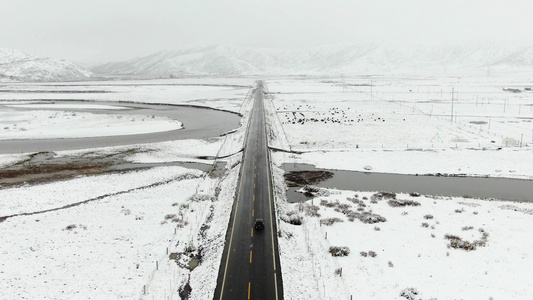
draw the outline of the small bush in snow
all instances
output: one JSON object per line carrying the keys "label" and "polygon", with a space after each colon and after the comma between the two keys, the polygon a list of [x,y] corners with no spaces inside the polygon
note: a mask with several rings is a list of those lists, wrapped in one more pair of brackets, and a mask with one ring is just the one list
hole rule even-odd
{"label": "small bush in snow", "polygon": [[376,226],[374,228],[375,231],[380,231],[380,227]]}
{"label": "small bush in snow", "polygon": [[336,218],[331,218],[321,219],[320,222],[321,225],[330,226],[334,224],[334,223],[341,222],[345,222],[342,219],[338,218],[334,217]]}
{"label": "small bush in snow", "polygon": [[423,222],[422,225],[422,227],[428,228],[429,226],[429,224],[425,222]]}
{"label": "small bush in snow", "polygon": [[390,261],[388,261],[388,266],[392,268],[393,267],[394,267],[393,263]]}
{"label": "small bush in snow", "polygon": [[74,224],[70,224],[72,225],[68,225],[65,229],[70,231],[71,230],[72,230],[78,227]]}
{"label": "small bush in snow", "polygon": [[348,211],[350,210],[351,206],[352,205],[346,204],[338,204],[336,208],[334,210],[337,212],[343,213],[343,214]]}
{"label": "small bush in snow", "polygon": [[301,225],[303,220],[303,218],[299,215],[295,214],[295,215],[290,216],[290,221],[289,223],[293,225]]}
{"label": "small bush in snow", "polygon": [[166,220],[170,220],[176,218],[176,214],[168,214],[163,218]]}
{"label": "small bush in snow", "polygon": [[366,257],[368,256],[368,253],[363,251],[361,251],[360,254],[361,256]]}
{"label": "small bush in snow", "polygon": [[331,246],[329,249],[329,251],[333,257],[339,257],[348,256],[350,252],[349,248],[345,246]]}
{"label": "small bush in snow", "polygon": [[377,253],[373,251],[370,251],[368,252],[369,256],[374,257],[378,256],[377,255]]}
{"label": "small bush in snow", "polygon": [[281,220],[287,223],[294,225],[301,225],[303,221],[303,217],[297,214],[296,212],[292,211],[285,214],[281,215]]}
{"label": "small bush in snow", "polygon": [[423,217],[428,220],[430,219],[433,219],[433,216],[430,214],[428,214]]}
{"label": "small bush in snow", "polygon": [[208,201],[214,201],[216,200],[214,196],[205,194],[193,194],[189,199],[189,200],[197,202]]}
{"label": "small bush in snow", "polygon": [[307,205],[309,206],[305,206],[305,214],[309,216],[316,217],[320,217],[320,214],[318,213],[319,207],[317,206],[311,205]]}
{"label": "small bush in snow", "polygon": [[352,222],[356,219],[358,219],[362,222],[366,224],[372,224],[380,222],[386,222],[386,218],[383,217],[379,215],[371,213],[372,212],[365,212],[361,213],[351,211],[345,215],[349,218],[347,219]]}
{"label": "small bush in snow", "polygon": [[488,233],[484,232],[483,232],[480,240],[476,240],[472,242],[462,240],[460,237],[453,235],[447,234],[446,233],[445,238],[449,240],[448,248],[452,248],[457,249],[462,249],[468,251],[472,251],[477,249],[477,247],[485,247],[488,239]]}
{"label": "small bush in snow", "polygon": [[466,231],[471,230],[475,227],[471,226],[465,226],[461,228],[463,229],[461,230]]}
{"label": "small bush in snow", "polygon": [[339,268],[335,270],[335,275],[343,276],[342,275],[342,268]]}
{"label": "small bush in snow", "polygon": [[416,201],[412,200],[400,200],[392,199],[388,201],[388,204],[392,207],[397,207],[414,206],[420,206],[420,203]]}
{"label": "small bush in snow", "polygon": [[338,200],[334,202],[330,202],[327,200],[322,199],[320,203],[320,205],[328,207],[337,207],[339,205],[339,201]]}
{"label": "small bush in snow", "polygon": [[381,193],[376,193],[371,196],[371,199],[375,200],[390,199],[396,199],[396,193],[392,192],[379,192]]}
{"label": "small bush in snow", "polygon": [[403,297],[409,300],[417,300],[419,295],[419,293],[417,289],[415,288],[406,288],[400,292],[400,297]]}

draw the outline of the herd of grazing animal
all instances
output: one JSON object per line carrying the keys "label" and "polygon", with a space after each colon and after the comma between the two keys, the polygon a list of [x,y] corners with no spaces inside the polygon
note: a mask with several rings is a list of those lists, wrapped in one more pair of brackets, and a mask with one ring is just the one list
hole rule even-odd
{"label": "herd of grazing animal", "polygon": [[[316,110],[316,107],[306,104],[302,104],[295,107],[284,106],[277,109],[282,124],[304,124],[310,122],[328,124],[335,124],[354,125],[365,121],[361,113],[350,111],[350,107],[344,109],[337,107],[333,107],[325,111]],[[379,117],[372,112],[367,118],[367,121],[378,122],[385,122],[385,118]]]}

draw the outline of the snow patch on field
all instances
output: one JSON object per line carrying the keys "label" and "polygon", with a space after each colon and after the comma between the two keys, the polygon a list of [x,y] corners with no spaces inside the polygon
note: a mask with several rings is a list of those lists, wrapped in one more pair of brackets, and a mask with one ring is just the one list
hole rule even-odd
{"label": "snow patch on field", "polygon": [[139,115],[97,114],[82,112],[56,111],[30,110],[23,111],[9,108],[0,109],[0,140],[29,139],[75,138],[137,134],[175,130],[183,128],[182,123],[178,121],[163,117]]}
{"label": "snow patch on field", "polygon": [[[401,201],[414,201],[420,205],[391,206],[386,198],[372,200],[375,192],[360,192],[324,189],[321,196],[300,204],[285,203],[283,193],[278,198],[281,214],[293,211],[304,218],[301,227],[280,221],[281,237],[279,241],[283,274],[285,297],[289,299],[348,299],[352,297],[366,299],[404,299],[399,295],[404,289],[413,288],[419,290],[421,299],[479,299],[500,298],[529,299],[533,294],[533,290],[527,280],[529,270],[526,266],[533,265],[532,246],[529,229],[533,224],[532,203],[512,203],[500,201],[483,201],[474,199],[431,197],[413,197],[407,194],[397,194],[397,199]],[[455,235],[471,243],[482,240],[486,232],[486,245],[471,251],[451,248],[447,235]],[[387,221],[371,224],[366,224],[357,219],[350,221],[349,214],[369,212],[383,217]],[[333,257],[329,252],[331,246],[348,247],[350,252],[347,257]],[[279,172],[277,180],[282,180]]]}

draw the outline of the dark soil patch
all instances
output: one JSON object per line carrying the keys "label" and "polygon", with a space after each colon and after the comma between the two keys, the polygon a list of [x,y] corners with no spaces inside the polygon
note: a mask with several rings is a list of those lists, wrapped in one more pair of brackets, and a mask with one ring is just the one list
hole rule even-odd
{"label": "dark soil patch", "polygon": [[10,187],[28,184],[32,185],[61,180],[67,180],[82,175],[94,175],[117,171],[113,166],[119,165],[124,163],[123,158],[131,153],[125,152],[102,156],[87,155],[71,157],[58,157],[52,152],[41,152],[30,155],[27,159],[2,168],[0,170],[0,187]]}
{"label": "dark soil patch", "polygon": [[289,187],[299,187],[307,185],[313,185],[331,178],[333,177],[334,173],[327,171],[292,171],[283,175]]}

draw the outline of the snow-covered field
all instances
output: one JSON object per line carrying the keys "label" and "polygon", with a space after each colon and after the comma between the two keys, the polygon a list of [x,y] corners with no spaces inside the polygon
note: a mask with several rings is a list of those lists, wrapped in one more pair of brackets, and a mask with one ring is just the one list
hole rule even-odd
{"label": "snow-covered field", "polygon": [[[420,292],[413,299],[531,299],[533,291],[528,281],[533,258],[529,229],[533,226],[532,204],[444,197],[397,195],[398,199],[418,201],[420,206],[391,207],[386,199],[372,201],[373,192],[326,190],[313,200],[303,204],[287,204],[280,164],[285,163],[310,163],[324,169],[364,170],[369,167],[376,172],[409,174],[424,173],[445,173],[533,179],[533,93],[523,89],[533,84],[525,77],[490,77],[320,78],[277,78],[265,81],[269,90],[267,106],[273,147],[302,154],[273,152],[277,205],[281,215],[300,214],[304,223],[299,227],[279,220],[281,235],[279,240],[285,299],[360,299],[408,299],[400,293]],[[107,299],[111,298],[180,299],[178,289],[190,279],[191,299],[212,299],[238,174],[240,154],[227,158],[223,177],[213,179],[200,171],[172,166],[144,170],[79,177],[62,181],[0,189],[0,216],[23,214],[0,222],[3,245],[0,249],[0,288],[7,299]],[[51,84],[9,84],[0,86],[0,105],[48,100],[123,101],[198,105],[244,113],[250,109],[249,92],[254,78],[194,78],[145,81],[122,81]],[[99,155],[134,150],[127,160],[142,163],[161,163],[179,161],[198,161],[197,156],[230,155],[242,147],[244,130],[240,129],[230,135],[202,140],[187,140],[121,147],[58,152],[57,156]],[[36,138],[37,119],[48,134],[62,130],[65,136],[81,131],[63,129],[90,118],[99,135],[106,131],[106,125],[117,121],[111,109],[108,115],[71,114],[65,106],[60,113],[33,109],[38,118],[20,116],[16,126],[29,129],[17,131],[17,138]],[[447,234],[477,244],[477,249],[470,251],[448,248]],[[349,212],[371,211],[387,221],[365,225]],[[0,155],[0,167],[27,159],[28,154]],[[192,272],[183,267],[188,261],[187,255],[202,255],[202,262]],[[331,257],[329,246],[347,246],[351,253],[345,257]],[[141,117],[115,124],[120,128],[146,125]],[[343,222],[320,226],[320,220],[336,217]],[[17,109],[12,107],[0,110],[5,117]],[[522,93],[505,92],[502,88],[520,88]],[[155,119],[156,128],[168,120]],[[14,129],[11,119],[3,128]],[[454,109],[451,113],[452,89],[454,93]]]}
{"label": "snow-covered field", "polygon": [[[281,220],[302,219],[300,227],[280,220],[281,237],[279,243],[285,295],[289,299],[360,299],[532,299],[533,291],[527,279],[532,275],[533,255],[530,229],[533,224],[533,207],[532,202],[522,203],[446,197],[395,195],[401,206],[390,206],[389,199],[371,198],[380,191],[369,192],[322,189],[317,197],[304,203],[287,203],[286,189],[280,167],[282,163],[309,163],[320,168],[406,174],[442,173],[529,179],[533,179],[533,93],[523,89],[532,85],[528,78],[399,78],[395,79],[373,78],[338,79],[282,79],[266,82],[270,93],[269,114],[272,136],[271,146],[296,153],[274,152],[276,195]],[[348,247],[349,256],[333,257],[329,251],[331,246]],[[502,88],[521,88],[521,93],[506,92]],[[374,223],[363,223],[360,219],[381,220]],[[452,90],[454,95],[452,115]]]}
{"label": "snow-covered field", "polygon": [[[31,104],[27,105],[8,105],[0,111],[0,140],[21,139],[77,138],[86,137],[108,136],[138,134],[182,129],[181,122],[168,118],[142,115],[130,115],[126,116],[118,114],[99,114],[67,111],[69,108],[80,109],[87,109],[87,105],[71,105],[67,107],[59,105],[38,106]],[[9,109],[13,107],[18,108],[25,108],[25,110]],[[39,110],[39,108],[53,109],[55,110]]]}
{"label": "snow-covered field", "polygon": [[[35,185],[24,185],[16,187],[0,187],[0,217],[16,215],[0,221],[2,245],[0,249],[0,288],[5,299],[179,299],[179,290],[189,283],[192,288],[191,298],[200,299],[212,298],[215,286],[238,175],[240,154],[227,157],[221,177],[212,177],[202,171],[173,166],[78,177]],[[4,85],[1,104],[30,106],[32,111],[17,111],[16,107],[5,106],[0,110],[1,120],[10,126],[2,132],[6,136],[13,126],[26,128],[17,132],[16,139],[30,139],[40,137],[71,137],[83,136],[83,128],[91,128],[91,136],[107,135],[114,126],[119,134],[137,133],[142,130],[155,131],[169,128],[178,121],[148,116],[128,116],[126,121],[116,117],[112,109],[117,107],[84,102],[74,106],[58,101],[53,106],[61,111],[48,111],[49,105],[42,104],[43,100],[137,101],[147,103],[162,103],[202,105],[245,113],[250,107],[249,87],[254,83],[249,78],[242,87],[231,80],[225,83],[218,79],[201,80],[202,85],[188,85],[186,80],[138,82],[72,83],[62,85],[32,84]],[[54,157],[85,157],[97,159],[118,153],[127,154],[126,160],[137,163],[160,163],[187,161],[214,164],[212,160],[198,160],[198,156],[212,157],[230,155],[242,149],[244,138],[244,126],[230,135],[199,140],[182,140],[108,148],[56,152]],[[27,160],[31,154],[0,155],[0,166],[8,166]],[[72,109],[109,109],[109,114],[96,114],[68,111]],[[191,257],[201,258],[201,263],[192,272],[187,268]],[[86,91],[105,90],[103,93]]]}
{"label": "snow-covered field", "polygon": [[[274,146],[288,150],[305,152],[299,156],[290,155],[290,162],[311,163],[323,168],[363,171],[365,166],[370,166],[374,172],[408,174],[440,173],[476,175],[516,178],[533,178],[533,170],[531,162],[533,158],[533,92],[523,90],[533,85],[529,79],[521,79],[467,78],[463,79],[453,78],[385,79],[377,78],[346,79],[343,84],[341,79],[305,80],[275,80],[268,83],[278,124],[283,137],[273,142]],[[521,88],[521,93],[505,92],[502,88]],[[454,92],[453,115],[452,119],[452,91]]]}

